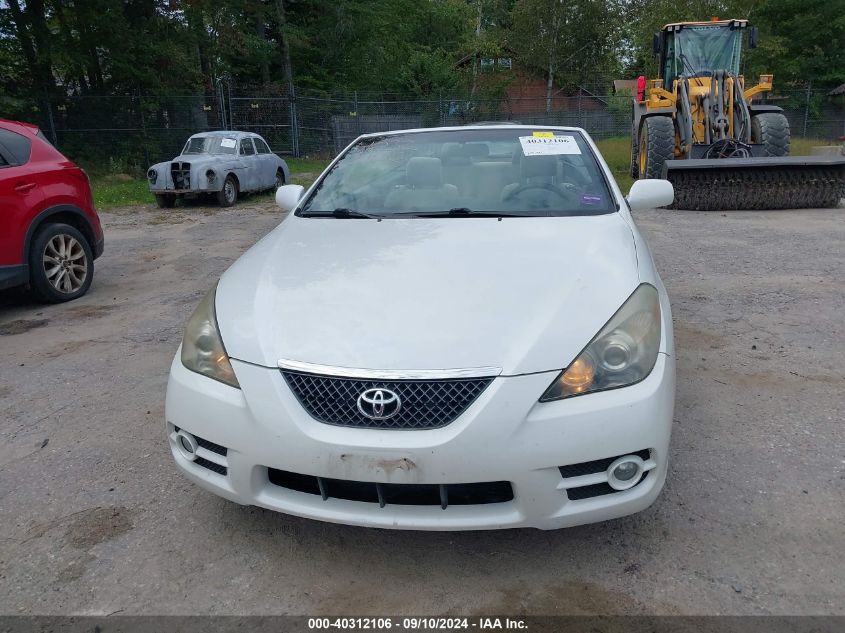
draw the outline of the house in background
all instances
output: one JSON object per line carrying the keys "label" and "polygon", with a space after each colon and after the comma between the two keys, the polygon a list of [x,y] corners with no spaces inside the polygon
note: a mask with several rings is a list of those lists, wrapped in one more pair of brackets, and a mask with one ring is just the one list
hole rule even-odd
{"label": "house in background", "polygon": [[486,95],[501,94],[498,112],[511,118],[518,118],[522,115],[540,115],[567,112],[588,112],[607,111],[608,103],[606,99],[583,86],[560,88],[553,94],[547,113],[547,83],[543,75],[522,64],[517,60],[513,51],[505,49],[502,57],[495,58],[485,57],[478,53],[471,53],[461,58],[454,66],[465,74],[475,73],[476,94]]}

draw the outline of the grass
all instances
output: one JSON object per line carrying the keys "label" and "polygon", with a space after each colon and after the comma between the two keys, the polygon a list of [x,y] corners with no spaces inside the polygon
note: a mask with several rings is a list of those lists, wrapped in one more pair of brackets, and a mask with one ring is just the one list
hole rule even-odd
{"label": "grass", "polygon": [[[155,203],[153,196],[149,191],[146,180],[133,178],[126,174],[111,174],[89,169],[96,208],[106,210],[111,208]],[[609,166],[621,190],[626,193],[634,182],[630,174],[630,137],[615,137],[597,141],[598,147]],[[307,188],[330,162],[331,158],[285,158],[291,172],[291,184],[299,184]],[[791,142],[791,155],[810,155],[811,147],[830,143],[824,140],[795,138]]]}
{"label": "grass", "polygon": [[630,137],[617,137],[596,141],[602,155],[610,168],[617,183],[624,194],[626,194],[635,180],[630,175],[630,160],[631,142]]}
{"label": "grass", "polygon": [[95,176],[91,175],[91,183],[95,207],[103,210],[116,207],[154,203],[154,198],[150,192],[147,180],[134,179],[125,175],[115,175]]}

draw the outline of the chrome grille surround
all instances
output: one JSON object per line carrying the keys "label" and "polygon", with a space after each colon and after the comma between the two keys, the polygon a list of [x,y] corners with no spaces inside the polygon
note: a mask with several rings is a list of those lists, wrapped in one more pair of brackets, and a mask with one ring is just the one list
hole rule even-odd
{"label": "chrome grille surround", "polygon": [[[420,379],[394,379],[360,378],[314,374],[282,368],[284,378],[302,406],[312,417],[323,423],[337,426],[374,429],[413,430],[441,428],[451,423],[463,413],[491,383],[495,376],[464,378]],[[357,405],[359,396],[368,389],[387,389],[397,394],[401,400],[401,408],[398,413],[388,419],[371,419],[361,413]]]}

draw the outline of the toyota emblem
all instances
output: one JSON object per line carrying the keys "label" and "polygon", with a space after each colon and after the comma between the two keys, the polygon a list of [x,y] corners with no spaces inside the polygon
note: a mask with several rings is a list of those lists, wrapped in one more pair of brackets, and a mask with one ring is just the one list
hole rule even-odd
{"label": "toyota emblem", "polygon": [[362,392],[357,399],[357,407],[361,414],[370,419],[375,420],[385,420],[393,417],[401,410],[401,400],[398,394],[388,389],[382,388],[371,388]]}

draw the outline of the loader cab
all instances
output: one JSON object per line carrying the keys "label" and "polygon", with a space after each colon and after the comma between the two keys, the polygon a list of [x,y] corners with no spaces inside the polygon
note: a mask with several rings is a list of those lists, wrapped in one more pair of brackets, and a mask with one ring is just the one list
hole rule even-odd
{"label": "loader cab", "polygon": [[659,70],[664,89],[671,90],[674,80],[681,75],[689,77],[711,77],[716,70],[725,70],[737,76],[740,72],[741,49],[744,30],[749,29],[749,45],[753,48],[756,44],[756,28],[749,28],[747,20],[723,20],[721,21],[676,23],[667,25],[654,37],[654,52],[659,58]]}

